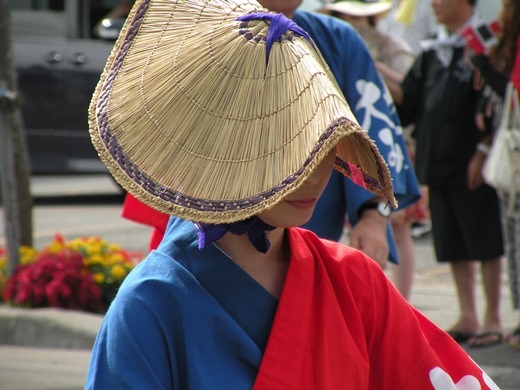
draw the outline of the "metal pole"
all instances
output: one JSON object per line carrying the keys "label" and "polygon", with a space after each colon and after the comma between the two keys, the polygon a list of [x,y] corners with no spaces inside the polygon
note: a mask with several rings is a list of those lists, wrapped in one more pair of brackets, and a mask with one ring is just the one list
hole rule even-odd
{"label": "metal pole", "polygon": [[23,122],[20,107],[20,100],[17,92],[18,88],[11,40],[11,23],[10,0],[0,0],[0,168],[2,201],[5,217],[6,246],[9,254],[8,269],[8,276],[12,275],[19,261],[19,246],[24,245],[32,246],[32,198],[30,192],[29,168],[26,147]]}
{"label": "metal pole", "polygon": [[12,145],[13,145],[11,133],[8,126],[5,112],[9,109],[13,96],[6,88],[6,84],[5,80],[0,80],[0,173],[2,196],[2,201],[4,212],[4,221],[6,242],[6,246],[8,254],[8,263],[7,272],[8,276],[12,275],[19,261],[19,250],[21,239],[21,229],[19,224],[20,218],[18,211],[14,179],[15,175]]}

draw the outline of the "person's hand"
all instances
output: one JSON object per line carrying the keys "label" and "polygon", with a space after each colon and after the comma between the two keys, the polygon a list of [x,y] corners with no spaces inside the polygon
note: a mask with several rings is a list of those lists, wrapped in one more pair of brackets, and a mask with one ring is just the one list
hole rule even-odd
{"label": "person's hand", "polygon": [[484,113],[482,112],[478,112],[475,116],[475,122],[477,126],[478,129],[483,132],[483,130],[484,132],[486,127],[485,124],[485,120]]}
{"label": "person's hand", "polygon": [[481,132],[485,132],[489,126],[486,122],[491,120],[494,113],[494,109],[493,104],[490,100],[486,100],[475,116],[475,122],[477,127]]}
{"label": "person's hand", "polygon": [[469,190],[475,190],[484,183],[482,172],[483,166],[485,161],[486,155],[480,151],[477,150],[472,157],[469,162],[467,170],[468,183],[467,184]]}
{"label": "person's hand", "polygon": [[389,248],[387,239],[386,230],[388,219],[382,216],[375,210],[366,210],[362,215],[360,219],[350,232],[350,240],[349,245],[360,250],[377,262],[383,270],[385,268],[388,262]]}

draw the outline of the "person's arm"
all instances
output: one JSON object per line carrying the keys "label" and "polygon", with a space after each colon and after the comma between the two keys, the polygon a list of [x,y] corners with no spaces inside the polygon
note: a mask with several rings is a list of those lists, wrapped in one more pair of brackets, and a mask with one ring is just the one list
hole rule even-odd
{"label": "person's arm", "polygon": [[381,62],[376,62],[376,67],[386,84],[394,101],[394,104],[402,104],[402,91],[400,87],[405,75],[409,72],[415,61],[415,56],[407,44],[397,39],[391,42],[394,48],[385,63]]}
{"label": "person's arm", "polygon": [[423,53],[416,60],[408,72],[399,83],[390,81],[389,89],[396,105],[401,123],[405,126],[409,125],[415,122],[419,105],[423,98],[423,75],[424,71],[423,67],[429,62],[428,56]]}
{"label": "person's arm", "polygon": [[387,67],[383,64],[378,64],[378,69],[384,80],[388,88],[393,100],[395,105],[401,105],[403,101],[403,92],[401,87],[401,83],[404,77],[392,70]]}
{"label": "person's arm", "polygon": [[508,76],[496,70],[492,65],[486,55],[479,55],[472,58],[472,63],[479,71],[484,78],[487,85],[499,96],[504,97],[506,92],[507,85],[509,80]]}
{"label": "person's arm", "polygon": [[491,135],[487,135],[478,143],[474,153],[468,164],[467,170],[468,184],[467,182],[468,189],[473,190],[481,186],[484,182],[482,172],[485,160],[490,149],[491,141]]}
{"label": "person's arm", "polygon": [[[487,109],[493,106],[489,104],[487,96],[481,95],[479,105],[475,119],[478,127],[484,134],[468,164],[467,170],[468,184],[467,182],[468,189],[473,190],[481,186],[484,182],[482,174],[483,167],[492,142],[492,138],[491,129],[486,124],[486,119],[489,121],[493,114]],[[479,55],[471,58],[471,64],[476,68],[475,72],[484,79],[485,83],[499,96],[504,97],[506,93],[507,85],[509,81],[508,77],[494,68],[490,62],[488,55]]]}

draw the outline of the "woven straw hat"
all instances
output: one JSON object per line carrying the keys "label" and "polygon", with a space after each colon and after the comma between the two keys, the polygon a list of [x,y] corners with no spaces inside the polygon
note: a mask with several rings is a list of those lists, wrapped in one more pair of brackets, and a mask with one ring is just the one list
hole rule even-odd
{"label": "woven straw hat", "polygon": [[[142,0],[136,2],[114,47],[93,97],[89,112],[90,134],[100,156],[118,182],[135,197],[159,211],[196,222],[211,223],[229,223],[246,219],[270,207],[304,183],[324,157],[337,145],[335,168],[369,190],[387,199],[392,206],[396,207],[389,172],[375,145],[358,125],[327,66],[305,32],[282,15],[270,14],[255,1],[223,0]],[[236,20],[251,13],[258,13],[273,20]],[[265,43],[270,32],[274,34],[273,45]]]}
{"label": "woven straw hat", "polygon": [[322,7],[319,11],[325,13],[336,12],[357,17],[363,17],[377,15],[389,11],[393,5],[391,0],[343,0],[328,4]]}

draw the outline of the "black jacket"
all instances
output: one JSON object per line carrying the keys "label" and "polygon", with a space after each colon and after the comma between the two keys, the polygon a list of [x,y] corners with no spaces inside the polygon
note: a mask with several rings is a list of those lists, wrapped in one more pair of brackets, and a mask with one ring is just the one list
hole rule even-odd
{"label": "black jacket", "polygon": [[397,108],[403,125],[414,124],[415,128],[413,135],[416,140],[416,173],[420,183],[432,186],[467,187],[467,165],[475,150],[476,145],[484,135],[476,126],[475,113],[481,92],[473,89],[473,70],[466,64],[463,54],[463,48],[455,49],[450,65],[444,69],[433,50],[422,53],[418,58],[401,85],[403,92],[403,103]]}

